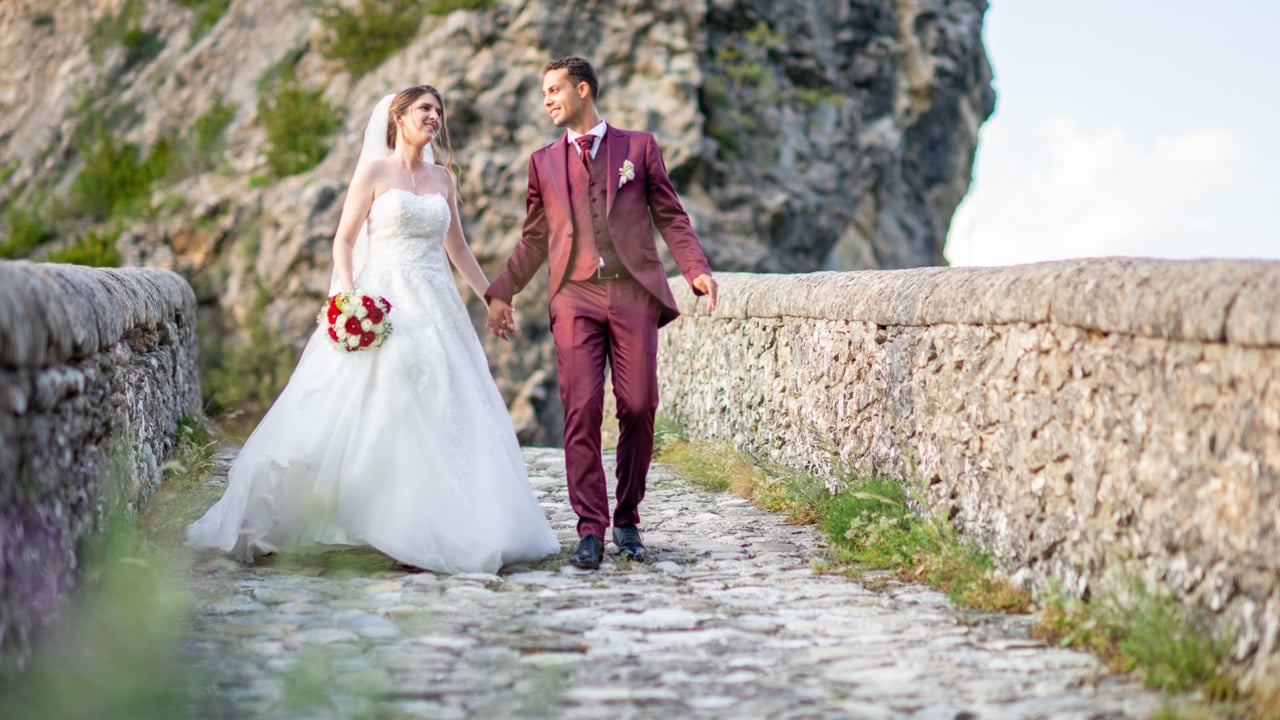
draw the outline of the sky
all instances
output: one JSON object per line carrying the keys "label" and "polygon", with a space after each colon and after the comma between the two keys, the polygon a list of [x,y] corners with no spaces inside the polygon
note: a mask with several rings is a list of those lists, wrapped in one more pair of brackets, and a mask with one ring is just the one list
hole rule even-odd
{"label": "sky", "polygon": [[984,40],[995,76],[996,110],[981,129],[973,181],[952,222],[944,254],[953,265],[1004,265],[1074,257],[1123,256],[1170,258],[1226,257],[1280,259],[1280,3],[1273,0],[1076,0],[1050,3],[1039,0],[992,0],[985,19]]}

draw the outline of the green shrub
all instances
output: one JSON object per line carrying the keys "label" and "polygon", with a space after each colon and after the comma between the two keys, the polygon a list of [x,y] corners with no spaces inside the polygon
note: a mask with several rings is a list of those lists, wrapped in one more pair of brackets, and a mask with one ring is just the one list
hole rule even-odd
{"label": "green shrub", "polygon": [[225,129],[234,118],[238,109],[237,105],[224,103],[220,95],[215,102],[214,106],[196,119],[193,125],[195,148],[199,155],[204,156],[216,149],[221,143]]}
{"label": "green shrub", "polygon": [[425,13],[425,5],[414,0],[362,0],[358,8],[350,9],[335,3],[320,9],[318,13],[327,30],[319,50],[327,58],[341,62],[350,73],[359,76],[378,66],[389,56],[409,43],[416,34]]}
{"label": "green shrub", "polygon": [[332,3],[320,9],[318,13],[328,32],[319,50],[325,57],[342,62],[347,70],[358,77],[378,66],[391,55],[406,46],[416,35],[422,20],[426,15],[443,15],[461,9],[475,9],[493,7],[493,0],[430,0],[423,2],[416,0],[362,0],[357,8],[349,9],[338,3]]}
{"label": "green shrub", "polygon": [[90,230],[83,235],[71,246],[51,254],[46,258],[47,262],[76,264],[97,267],[118,267],[121,259],[115,245],[120,233],[120,230],[108,231]]}
{"label": "green shrub", "polygon": [[37,209],[10,207],[5,214],[6,233],[0,241],[0,258],[17,258],[26,257],[36,247],[55,236],[54,230],[44,213]]}
{"label": "green shrub", "polygon": [[120,217],[145,209],[151,184],[168,173],[173,157],[172,144],[164,139],[157,142],[149,155],[144,157],[136,144],[122,140],[102,130],[98,130],[95,140],[78,142],[85,164],[72,183],[70,211],[98,221]]}
{"label": "green shrub", "polygon": [[190,40],[193,44],[218,22],[228,9],[231,0],[177,0],[178,4],[195,11],[195,20],[190,32]]}
{"label": "green shrub", "polygon": [[95,60],[100,60],[103,52],[107,49],[123,43],[127,33],[140,26],[143,4],[141,0],[125,0],[116,13],[106,13],[98,17],[91,30],[89,41],[90,48]]}
{"label": "green shrub", "polygon": [[178,179],[216,168],[220,159],[217,155],[223,148],[226,128],[234,118],[238,109],[238,105],[225,103],[218,95],[213,106],[194,120],[180,144],[182,151],[173,153],[173,160],[168,169],[168,176],[172,179]]}
{"label": "green shrub", "polygon": [[155,58],[163,48],[163,43],[157,30],[143,30],[141,26],[135,25],[127,29],[122,38],[122,44],[126,51],[124,67],[128,69]]}
{"label": "green shrub", "polygon": [[276,176],[287,176],[303,172],[315,166],[325,157],[329,149],[328,138],[341,122],[338,113],[324,98],[321,92],[306,89],[294,81],[287,81],[275,94],[271,101],[264,96],[259,99],[258,111],[269,145],[267,152],[268,165]]}

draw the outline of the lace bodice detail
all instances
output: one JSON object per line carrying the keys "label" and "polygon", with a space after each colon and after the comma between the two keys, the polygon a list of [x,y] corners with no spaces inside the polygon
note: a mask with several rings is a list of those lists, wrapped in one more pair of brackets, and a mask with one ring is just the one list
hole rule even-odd
{"label": "lace bodice detail", "polygon": [[377,197],[371,206],[368,223],[370,248],[369,262],[371,267],[381,265],[397,265],[406,270],[438,269],[448,271],[447,264],[443,251],[443,239],[450,223],[450,213],[444,196],[435,193],[420,195],[394,188]]}

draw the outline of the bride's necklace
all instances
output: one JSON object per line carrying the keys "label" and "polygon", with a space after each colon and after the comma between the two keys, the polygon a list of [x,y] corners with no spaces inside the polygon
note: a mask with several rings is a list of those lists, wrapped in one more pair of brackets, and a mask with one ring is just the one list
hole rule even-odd
{"label": "bride's necklace", "polygon": [[419,164],[415,169],[412,165],[408,168],[411,187],[414,194],[417,194],[416,177],[417,172],[423,168],[422,164]]}

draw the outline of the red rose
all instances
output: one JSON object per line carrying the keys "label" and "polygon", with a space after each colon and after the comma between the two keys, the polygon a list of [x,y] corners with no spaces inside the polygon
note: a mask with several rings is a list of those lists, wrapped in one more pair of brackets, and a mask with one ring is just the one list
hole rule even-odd
{"label": "red rose", "polygon": [[370,297],[366,295],[361,297],[361,302],[364,307],[369,310],[373,310],[377,307],[375,301]]}
{"label": "red rose", "polygon": [[331,305],[327,313],[327,318],[329,323],[333,324],[341,314],[340,310],[335,306]]}
{"label": "red rose", "polygon": [[359,343],[361,347],[368,347],[375,341],[376,337],[374,333],[370,332],[366,332],[361,335]]}
{"label": "red rose", "polygon": [[339,341],[337,334],[334,328],[328,328],[328,333],[330,337],[335,343]]}
{"label": "red rose", "polygon": [[389,312],[392,307],[390,302],[386,298],[381,298],[381,303],[383,307],[382,308],[384,312]]}
{"label": "red rose", "polygon": [[361,322],[353,317],[347,320],[344,326],[348,333],[353,334],[360,334],[362,331]]}
{"label": "red rose", "polygon": [[381,322],[383,318],[383,311],[376,307],[369,309],[367,317],[372,323],[376,324]]}

